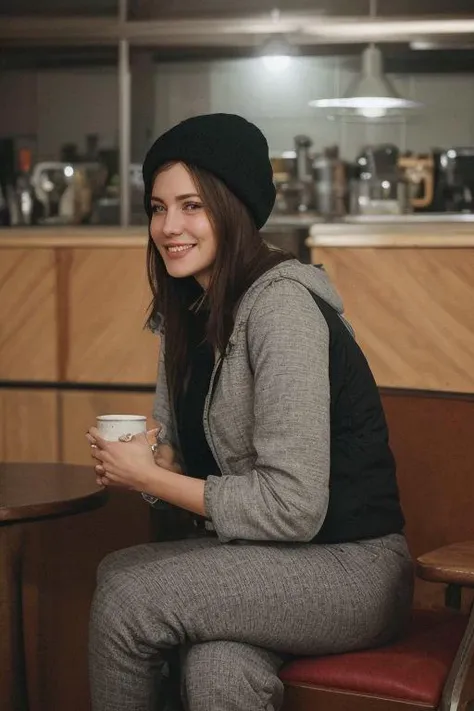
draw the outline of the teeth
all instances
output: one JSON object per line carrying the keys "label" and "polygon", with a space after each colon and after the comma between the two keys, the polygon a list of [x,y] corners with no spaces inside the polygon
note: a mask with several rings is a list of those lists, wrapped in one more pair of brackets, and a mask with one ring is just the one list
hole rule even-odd
{"label": "teeth", "polygon": [[181,245],[179,246],[166,247],[169,252],[179,252],[183,251],[188,250],[194,246],[195,245]]}

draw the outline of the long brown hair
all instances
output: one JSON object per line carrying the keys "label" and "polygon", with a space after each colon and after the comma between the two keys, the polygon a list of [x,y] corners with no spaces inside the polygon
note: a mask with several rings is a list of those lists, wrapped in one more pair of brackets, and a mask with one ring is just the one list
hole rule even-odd
{"label": "long brown hair", "polygon": [[[217,237],[217,252],[207,293],[205,305],[209,312],[207,327],[207,339],[213,348],[223,354],[234,325],[234,310],[240,298],[255,280],[273,266],[294,256],[269,247],[264,241],[245,205],[214,175],[202,169],[186,165],[196,187]],[[162,258],[152,239],[150,229],[147,253],[147,272],[152,295],[146,326],[154,328],[160,321],[166,333],[165,367],[170,397],[174,402],[186,374],[189,349],[189,324],[192,317],[190,307],[203,292],[194,277],[177,278],[169,276]]]}

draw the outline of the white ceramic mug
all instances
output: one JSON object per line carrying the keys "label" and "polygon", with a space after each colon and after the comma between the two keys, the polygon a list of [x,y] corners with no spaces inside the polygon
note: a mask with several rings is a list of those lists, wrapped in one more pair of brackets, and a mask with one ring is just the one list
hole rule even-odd
{"label": "white ceramic mug", "polygon": [[97,428],[100,434],[105,440],[112,441],[118,441],[120,436],[128,434],[134,435],[146,432],[146,416],[139,415],[117,414],[103,415],[97,417]]}

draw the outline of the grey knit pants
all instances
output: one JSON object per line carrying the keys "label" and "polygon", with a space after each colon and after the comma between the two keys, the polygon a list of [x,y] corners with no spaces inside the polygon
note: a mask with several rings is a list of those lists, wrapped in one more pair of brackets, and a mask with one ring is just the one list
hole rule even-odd
{"label": "grey knit pants", "polygon": [[412,566],[403,535],[392,535],[379,539],[340,545],[250,543],[221,544],[213,537],[143,545],[112,553],[100,564],[90,623],[90,678],[93,711],[159,711],[166,702],[159,688],[165,655],[180,650],[182,691],[185,707],[192,711],[278,711],[283,701],[283,687],[277,673],[288,653],[299,655],[336,653],[379,645],[396,636],[409,614],[412,591]]}

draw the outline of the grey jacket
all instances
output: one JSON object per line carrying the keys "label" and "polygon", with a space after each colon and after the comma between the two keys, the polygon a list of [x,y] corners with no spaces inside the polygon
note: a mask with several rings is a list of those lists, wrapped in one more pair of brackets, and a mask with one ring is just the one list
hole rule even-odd
{"label": "grey jacket", "polygon": [[[222,543],[236,539],[299,542],[310,541],[322,527],[329,500],[330,442],[329,335],[326,322],[309,291],[317,294],[342,314],[342,303],[323,270],[291,260],[269,270],[248,289],[238,307],[233,331],[216,379],[217,363],[214,370],[204,410],[204,430],[221,475],[210,475],[205,482],[205,509]],[[163,359],[164,339],[161,350],[154,414],[155,419],[163,424],[167,441],[180,452],[170,410]]]}

